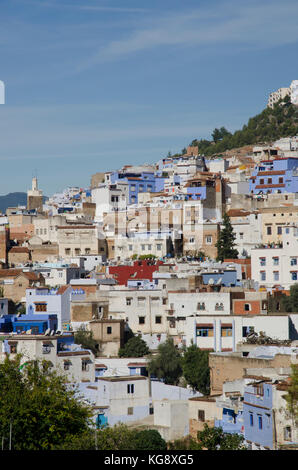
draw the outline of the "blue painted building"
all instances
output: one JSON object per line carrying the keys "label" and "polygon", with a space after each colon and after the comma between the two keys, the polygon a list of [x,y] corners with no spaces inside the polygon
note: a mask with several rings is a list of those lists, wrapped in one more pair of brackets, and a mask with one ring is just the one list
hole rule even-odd
{"label": "blue painted building", "polygon": [[251,193],[255,194],[280,193],[294,193],[298,192],[298,158],[290,157],[286,158],[277,158],[274,160],[262,160],[255,168],[250,179],[249,189]]}
{"label": "blue painted building", "polygon": [[244,435],[245,439],[248,443],[252,443],[263,448],[273,449],[274,430],[273,413],[273,388],[272,383],[263,381],[247,385],[244,391],[243,411],[244,427]]}
{"label": "blue painted building", "polygon": [[29,330],[31,330],[32,334],[44,334],[47,329],[56,331],[58,322],[57,315],[45,315],[31,314],[27,314],[19,317],[15,316],[11,321],[12,325],[12,331],[16,333],[24,333]]}
{"label": "blue painted building", "polygon": [[138,172],[120,171],[116,171],[110,174],[110,182],[114,184],[118,182],[124,182],[128,183],[129,187],[129,203],[132,204],[138,203],[138,194],[144,192],[159,192],[163,191],[164,187],[164,182],[165,178],[159,177],[153,172],[146,171]]}

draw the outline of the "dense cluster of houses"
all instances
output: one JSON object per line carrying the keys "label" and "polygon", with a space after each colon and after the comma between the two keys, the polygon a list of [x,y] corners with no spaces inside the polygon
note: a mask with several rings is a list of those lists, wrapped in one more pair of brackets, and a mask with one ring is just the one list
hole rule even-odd
{"label": "dense cluster of houses", "polygon": [[[157,429],[167,441],[194,434],[206,424],[223,427],[224,431],[243,435],[247,446],[253,449],[280,449],[297,445],[297,427],[287,408],[285,397],[291,381],[291,364],[298,364],[298,312],[284,308],[285,300],[290,297],[290,289],[298,283],[298,136],[282,139],[269,145],[247,147],[224,157],[206,160],[197,147],[189,146],[183,155],[169,156],[152,165],[126,166],[118,170],[92,175],[90,188],[69,188],[45,200],[34,177],[25,207],[8,208],[0,217],[0,362],[8,355],[22,353],[24,362],[40,358],[50,361],[52,367],[66,374],[70,383],[75,383],[86,400],[92,404],[97,425],[113,425],[118,422]],[[127,330],[142,337],[154,355],[160,343],[171,337],[178,349],[195,343],[200,349],[209,351],[210,395],[205,396],[188,388],[168,385],[148,377],[147,358],[118,358],[118,350],[123,347]],[[224,214],[228,215],[233,228],[238,258],[217,261],[217,244]],[[91,331],[100,348],[98,356],[74,342],[74,333],[82,329]]]}

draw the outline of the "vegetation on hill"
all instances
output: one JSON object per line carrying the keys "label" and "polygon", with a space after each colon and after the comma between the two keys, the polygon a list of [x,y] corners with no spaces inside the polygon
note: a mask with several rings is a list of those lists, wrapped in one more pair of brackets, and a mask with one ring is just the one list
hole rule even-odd
{"label": "vegetation on hill", "polygon": [[[199,154],[207,156],[217,155],[223,153],[228,150],[248,145],[253,145],[277,140],[283,137],[293,136],[298,134],[298,107],[291,103],[289,96],[287,96],[275,104],[273,108],[266,108],[259,114],[249,119],[247,124],[243,125],[242,129],[238,130],[233,133],[230,132],[224,127],[214,129],[211,140],[195,138],[190,144],[199,147]],[[186,149],[182,149],[182,154],[186,153]]]}

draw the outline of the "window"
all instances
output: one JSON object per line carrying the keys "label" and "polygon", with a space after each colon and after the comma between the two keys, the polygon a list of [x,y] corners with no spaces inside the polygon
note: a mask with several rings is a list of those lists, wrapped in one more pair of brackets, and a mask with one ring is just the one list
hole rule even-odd
{"label": "window", "polygon": [[113,327],[109,326],[107,328],[107,334],[112,334],[112,328]]}
{"label": "window", "polygon": [[148,246],[148,250],[151,250],[152,249],[152,245],[150,243]]}
{"label": "window", "polygon": [[204,422],[205,420],[205,410],[198,410],[198,420]]}
{"label": "window", "polygon": [[133,249],[133,245],[129,245],[129,251],[132,251]]}
{"label": "window", "polygon": [[[90,250],[91,252],[90,248],[85,248],[85,254],[90,254]],[[101,250],[102,251],[103,251],[102,247]]]}
{"label": "window", "polygon": [[12,354],[16,354],[17,352],[17,342],[10,342],[8,343],[10,347],[10,353]]}
{"label": "window", "polygon": [[200,301],[197,305],[197,310],[205,310],[205,303],[203,302],[201,303]]}
{"label": "window", "polygon": [[134,392],[134,384],[128,384],[127,387],[127,393],[129,394],[133,394]]}
{"label": "window", "polygon": [[273,274],[274,281],[279,281],[279,271],[274,271]]}
{"label": "window", "polygon": [[196,331],[196,336],[199,337],[213,337],[213,327],[198,327]]}
{"label": "window", "polygon": [[291,441],[292,439],[292,435],[291,428],[290,426],[286,426],[284,429],[284,440],[288,440]]}
{"label": "window", "polygon": [[133,407],[128,407],[127,412],[128,415],[133,415]]}
{"label": "window", "polygon": [[262,429],[263,425],[262,418],[262,416],[258,415],[258,428],[261,429]]}
{"label": "window", "polygon": [[232,327],[222,327],[221,330],[221,336],[224,337],[232,337]]}
{"label": "window", "polygon": [[278,266],[279,264],[279,257],[273,257],[273,265]]}
{"label": "window", "polygon": [[266,258],[264,257],[260,257],[259,259],[260,263],[260,266],[266,266]]}
{"label": "window", "polygon": [[45,354],[50,354],[51,350],[50,345],[48,344],[43,344],[42,349],[42,353]]}
{"label": "window", "polygon": [[296,271],[292,271],[291,274],[291,279],[293,280],[297,280],[297,272]]}
{"label": "window", "polygon": [[260,179],[260,184],[263,185],[264,183],[264,179]]}
{"label": "window", "polygon": [[47,304],[45,303],[36,303],[35,306],[35,311],[38,312],[46,312],[47,310]]}
{"label": "window", "polygon": [[157,250],[160,251],[161,251],[162,245],[161,244],[157,244],[156,247]]}
{"label": "window", "polygon": [[143,243],[141,246],[142,251],[146,250],[145,249],[145,245]]}
{"label": "window", "polygon": [[265,271],[261,271],[260,273],[260,277],[261,281],[265,281],[266,279],[266,272]]}
{"label": "window", "polygon": [[70,368],[71,362],[69,361],[64,361],[64,370],[69,370]]}
{"label": "window", "polygon": [[268,226],[267,229],[267,235],[271,235],[272,233],[272,227]]}
{"label": "window", "polygon": [[251,309],[251,307],[249,303],[246,303],[244,306],[244,310],[246,311],[250,311]]}
{"label": "window", "polygon": [[283,227],[279,226],[277,228],[277,234],[280,235],[282,234],[282,228]]}
{"label": "window", "polygon": [[89,360],[82,360],[82,371],[87,371],[89,370],[88,361]]}
{"label": "window", "polygon": [[194,243],[195,241],[194,237],[192,237],[189,239],[189,243]]}
{"label": "window", "polygon": [[250,426],[253,426],[254,424],[253,415],[254,414],[250,412],[249,415]]}
{"label": "window", "polygon": [[139,324],[145,324],[145,318],[146,317],[143,316],[139,317]]}
{"label": "window", "polygon": [[290,262],[291,266],[297,265],[297,259],[298,258],[294,257],[290,259]]}
{"label": "window", "polygon": [[135,191],[136,189],[136,188],[135,184],[134,184],[130,186],[131,191]]}
{"label": "window", "polygon": [[268,184],[272,184],[272,178],[268,178]]}
{"label": "window", "polygon": [[242,337],[247,337],[248,335],[249,334],[253,332],[254,330],[254,328],[249,326],[244,326],[246,327],[242,327]]}
{"label": "window", "polygon": [[282,184],[283,182],[283,177],[279,177],[279,183]]}
{"label": "window", "polygon": [[132,301],[132,298],[126,298],[126,305],[130,306]]}
{"label": "window", "polygon": [[161,324],[162,322],[162,317],[160,316],[156,316],[155,319],[155,323],[157,324]]}
{"label": "window", "polygon": [[216,303],[215,308],[216,311],[220,311],[224,310],[224,308],[223,303]]}
{"label": "window", "polygon": [[213,236],[210,235],[206,236],[205,240],[206,242],[206,244],[212,244],[212,237]]}
{"label": "window", "polygon": [[245,234],[241,233],[240,234],[240,239],[243,239],[243,235]]}
{"label": "window", "polygon": [[70,248],[66,248],[65,250],[65,254],[68,255],[70,254]]}

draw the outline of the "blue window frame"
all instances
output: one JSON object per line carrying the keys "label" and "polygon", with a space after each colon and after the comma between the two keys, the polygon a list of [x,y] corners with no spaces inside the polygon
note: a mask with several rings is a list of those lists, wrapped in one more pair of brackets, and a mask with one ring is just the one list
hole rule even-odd
{"label": "blue window frame", "polygon": [[250,420],[250,426],[253,426],[254,424],[253,420],[254,422],[253,417],[253,413],[250,412],[249,414]]}

